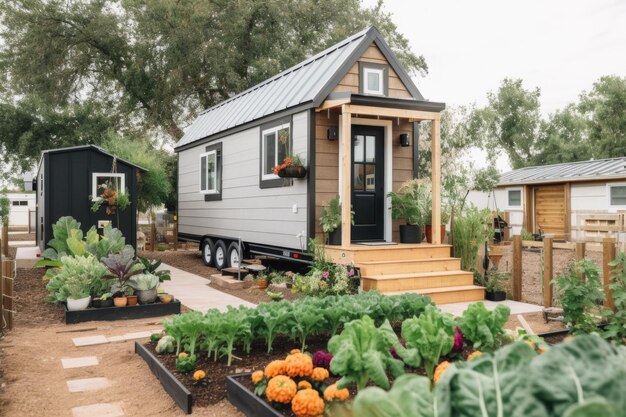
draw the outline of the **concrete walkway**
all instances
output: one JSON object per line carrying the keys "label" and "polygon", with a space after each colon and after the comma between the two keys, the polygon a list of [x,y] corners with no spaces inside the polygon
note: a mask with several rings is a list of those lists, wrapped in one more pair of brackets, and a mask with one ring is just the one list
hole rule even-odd
{"label": "concrete walkway", "polygon": [[204,313],[211,308],[217,308],[221,311],[225,311],[228,305],[235,307],[242,305],[254,307],[255,305],[242,299],[220,291],[213,288],[208,285],[210,281],[207,279],[171,266],[166,264],[161,264],[160,269],[171,270],[171,280],[161,283],[160,288],[169,293],[173,294],[175,298],[180,300],[182,304],[191,309],[199,311]]}
{"label": "concrete walkway", "polygon": [[[495,309],[497,305],[502,304],[508,306],[511,310],[511,315],[531,313],[542,312],[544,307],[538,305],[519,302],[510,300],[506,300],[501,302],[495,302],[487,300],[482,301],[489,310]],[[463,302],[459,303],[443,304],[437,306],[440,310],[458,316],[462,315],[465,310],[472,302]]]}

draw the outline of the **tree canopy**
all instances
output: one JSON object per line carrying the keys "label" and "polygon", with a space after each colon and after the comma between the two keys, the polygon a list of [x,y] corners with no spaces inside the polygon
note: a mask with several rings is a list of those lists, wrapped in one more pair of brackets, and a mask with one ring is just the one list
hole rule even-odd
{"label": "tree canopy", "polygon": [[108,128],[128,133],[147,132],[169,143],[180,138],[184,128],[201,110],[210,107],[333,44],[370,24],[376,25],[407,69],[415,73],[425,73],[427,68],[424,58],[412,52],[405,37],[399,33],[389,14],[382,10],[382,0],[372,7],[363,7],[359,0],[269,0],[180,0],[5,0],[0,5],[0,72],[3,76],[0,99],[0,149],[10,158],[20,158],[24,165],[32,161],[45,148],[103,141]]}

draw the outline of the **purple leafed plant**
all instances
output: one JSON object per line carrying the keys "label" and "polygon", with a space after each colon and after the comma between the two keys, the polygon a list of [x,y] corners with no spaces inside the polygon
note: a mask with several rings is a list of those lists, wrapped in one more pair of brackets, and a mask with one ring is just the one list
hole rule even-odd
{"label": "purple leafed plant", "polygon": [[[398,354],[394,346],[391,346],[390,349],[390,353],[394,359],[402,360],[402,359]],[[406,341],[404,340],[400,340],[400,344],[404,347],[406,347]]]}
{"label": "purple leafed plant", "polygon": [[320,350],[321,351],[316,351],[313,355],[312,359],[314,367],[320,367],[329,370],[331,360],[333,359],[333,355],[327,352]]}
{"label": "purple leafed plant", "polygon": [[464,344],[464,338],[460,328],[457,326],[455,329],[454,341],[453,350],[456,352],[461,352],[463,348]]}

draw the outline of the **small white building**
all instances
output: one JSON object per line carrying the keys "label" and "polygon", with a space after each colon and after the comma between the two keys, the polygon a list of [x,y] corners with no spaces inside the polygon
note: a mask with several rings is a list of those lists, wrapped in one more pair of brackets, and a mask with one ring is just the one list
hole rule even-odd
{"label": "small white building", "polygon": [[519,234],[522,229],[534,233],[539,233],[539,228],[545,233],[554,234],[556,238],[571,241],[600,241],[605,237],[618,237],[619,232],[626,233],[626,157],[522,168],[502,174],[500,181],[492,193],[472,192],[468,195],[468,200],[481,208],[487,207],[508,212],[510,217],[511,234]]}
{"label": "small white building", "polygon": [[20,193],[8,193],[6,194],[11,203],[10,209],[9,222],[10,229],[19,228],[27,228],[33,223],[31,227],[35,227],[35,219],[34,217],[36,209],[36,192],[22,192]]}

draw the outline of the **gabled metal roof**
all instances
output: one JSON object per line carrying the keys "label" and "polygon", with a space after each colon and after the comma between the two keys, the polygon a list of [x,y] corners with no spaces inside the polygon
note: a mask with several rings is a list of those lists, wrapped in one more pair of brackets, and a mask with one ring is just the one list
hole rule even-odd
{"label": "gabled metal roof", "polygon": [[608,179],[626,179],[626,157],[620,157],[611,159],[593,160],[533,167],[527,167],[515,170],[502,174],[498,186],[548,183],[569,182]]}
{"label": "gabled metal roof", "polygon": [[144,172],[148,172],[147,169],[138,165],[121,158],[117,157],[106,150],[98,146],[91,144],[87,145],[81,145],[77,146],[60,148],[44,150],[41,155],[39,163],[39,168],[41,165],[41,163],[45,154],[50,154],[68,152],[72,152],[90,149],[115,159],[128,165],[135,167]]}
{"label": "gabled metal roof", "polygon": [[217,105],[202,112],[187,130],[175,147],[177,150],[199,140],[213,136],[271,115],[286,111],[316,107],[321,103],[369,46],[374,41],[389,63],[415,99],[424,100],[421,94],[375,27],[369,27],[304,61],[253,87],[240,93]]}

